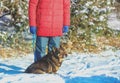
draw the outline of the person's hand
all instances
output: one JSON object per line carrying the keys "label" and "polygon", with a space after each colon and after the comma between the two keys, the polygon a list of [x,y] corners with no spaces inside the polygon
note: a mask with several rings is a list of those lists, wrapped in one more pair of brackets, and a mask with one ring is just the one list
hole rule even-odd
{"label": "person's hand", "polygon": [[30,31],[32,34],[36,34],[36,27],[34,26],[30,26]]}
{"label": "person's hand", "polygon": [[63,33],[67,33],[69,29],[69,26],[64,26],[63,29]]}

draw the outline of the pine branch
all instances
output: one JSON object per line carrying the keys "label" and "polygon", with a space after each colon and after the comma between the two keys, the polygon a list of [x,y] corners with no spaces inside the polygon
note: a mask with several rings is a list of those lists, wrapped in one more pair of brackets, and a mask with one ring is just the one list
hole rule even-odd
{"label": "pine branch", "polygon": [[0,18],[1,18],[7,15],[10,15],[10,12],[6,12],[8,13],[5,13],[1,15],[0,14]]}

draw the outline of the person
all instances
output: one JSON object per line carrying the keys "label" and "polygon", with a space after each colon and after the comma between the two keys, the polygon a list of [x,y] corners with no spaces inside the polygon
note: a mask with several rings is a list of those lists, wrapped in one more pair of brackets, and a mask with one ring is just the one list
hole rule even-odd
{"label": "person", "polygon": [[70,0],[30,0],[29,3],[29,21],[30,31],[32,34],[36,34],[37,38],[36,36],[36,43],[35,47],[34,60],[35,62],[39,60],[43,57],[44,57],[46,53],[46,49],[48,46],[48,51],[49,53],[52,49],[52,47],[54,47],[59,48],[60,46],[60,40],[62,35],[63,37],[63,33],[67,33],[69,31],[70,21]]}

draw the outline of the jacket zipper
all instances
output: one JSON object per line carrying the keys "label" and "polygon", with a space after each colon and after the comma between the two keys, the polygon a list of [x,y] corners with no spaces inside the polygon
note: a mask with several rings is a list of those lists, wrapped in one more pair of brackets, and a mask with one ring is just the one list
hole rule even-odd
{"label": "jacket zipper", "polygon": [[53,31],[54,19],[54,0],[52,0],[52,23],[51,27],[52,33],[53,35]]}

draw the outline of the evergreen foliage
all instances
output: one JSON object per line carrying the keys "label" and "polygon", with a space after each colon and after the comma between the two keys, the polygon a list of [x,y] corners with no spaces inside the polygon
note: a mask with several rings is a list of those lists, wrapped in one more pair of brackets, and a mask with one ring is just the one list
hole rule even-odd
{"label": "evergreen foliage", "polygon": [[77,47],[78,46],[82,44],[89,46],[90,45],[96,45],[93,43],[95,43],[94,41],[97,35],[98,36],[108,36],[108,37],[112,35],[113,35],[113,30],[111,30],[108,26],[107,22],[108,18],[108,14],[111,12],[112,8],[112,2],[114,1],[110,0],[72,0],[71,13],[71,29],[68,36],[69,36],[70,40],[74,43],[77,43]]}
{"label": "evergreen foliage", "polygon": [[[71,24],[70,29],[68,35],[69,40],[74,43],[77,47],[74,48],[80,48],[80,46],[84,46],[82,47],[85,48],[85,46],[92,46],[90,45],[96,46],[94,42],[97,36],[104,36],[108,37],[113,35],[113,30],[111,30],[108,26],[107,22],[108,18],[108,14],[111,12],[113,3],[113,0],[71,0]],[[4,26],[1,26],[0,24],[0,28],[4,29],[4,27],[7,27],[7,29],[10,27],[14,27],[14,29],[11,33],[3,31],[0,31],[0,44],[4,45],[2,46],[7,46],[12,47],[19,46],[20,43],[24,41],[23,37],[23,33],[27,30],[29,26],[28,25],[28,0],[1,0],[0,3],[0,19],[6,17],[10,20],[4,21],[3,22]]]}
{"label": "evergreen foliage", "polygon": [[28,12],[28,4],[27,0],[1,0],[0,3],[0,18],[2,22],[0,26],[1,31],[0,34],[0,43],[4,46],[13,47],[17,45],[18,47],[19,45],[19,44],[23,42],[23,37],[22,33],[27,29],[28,25],[28,18],[27,14],[28,16],[27,10]]}

